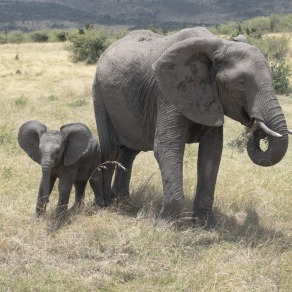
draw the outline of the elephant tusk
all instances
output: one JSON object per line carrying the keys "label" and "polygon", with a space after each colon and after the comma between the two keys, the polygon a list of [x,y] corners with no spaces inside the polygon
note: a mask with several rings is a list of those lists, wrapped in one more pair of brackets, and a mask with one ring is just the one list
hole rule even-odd
{"label": "elephant tusk", "polygon": [[288,134],[292,135],[292,130],[288,130]]}
{"label": "elephant tusk", "polygon": [[263,122],[259,121],[257,121],[257,123],[261,129],[269,135],[275,137],[282,137],[282,135],[272,130],[266,126]]}

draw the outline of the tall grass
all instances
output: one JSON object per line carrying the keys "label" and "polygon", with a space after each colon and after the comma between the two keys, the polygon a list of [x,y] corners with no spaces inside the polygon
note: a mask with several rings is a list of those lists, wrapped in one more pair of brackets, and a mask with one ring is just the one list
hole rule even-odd
{"label": "tall grass", "polygon": [[[57,129],[63,124],[76,121],[84,122],[96,133],[92,101],[90,95],[95,66],[79,63],[74,65],[68,61],[68,53],[61,43],[22,44],[19,49],[19,60],[14,59],[17,45],[0,45],[1,62],[0,103],[1,108],[0,125],[0,234],[0,291],[7,291],[291,291],[292,287],[291,180],[292,175],[291,158],[291,145],[283,161],[271,168],[263,168],[253,165],[245,152],[240,153],[228,146],[243,130],[241,125],[227,118],[224,129],[224,151],[216,190],[215,213],[220,223],[217,230],[207,231],[192,227],[190,219],[196,177],[197,145],[187,145],[184,163],[184,188],[187,204],[181,223],[162,229],[153,228],[153,222],[159,211],[162,199],[161,179],[157,164],[151,152],[139,154],[134,164],[131,186],[132,206],[115,206],[92,213],[90,206],[94,195],[88,186],[86,190],[86,207],[81,213],[71,217],[67,224],[56,230],[52,217],[57,201],[57,187],[53,191],[46,216],[37,220],[33,217],[39,181],[41,176],[40,169],[17,145],[17,133],[20,125],[30,119],[37,119],[45,123],[51,129]],[[279,96],[288,124],[292,126],[292,105],[289,96]],[[27,102],[21,107],[15,102],[21,98]],[[14,74],[19,69],[23,74]]]}

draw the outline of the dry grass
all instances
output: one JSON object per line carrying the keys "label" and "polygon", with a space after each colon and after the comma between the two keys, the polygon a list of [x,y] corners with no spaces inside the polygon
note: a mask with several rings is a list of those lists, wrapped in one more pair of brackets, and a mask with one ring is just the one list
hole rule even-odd
{"label": "dry grass", "polygon": [[[133,208],[114,207],[91,214],[88,207],[60,229],[55,230],[51,216],[56,205],[57,191],[53,191],[47,214],[43,219],[37,220],[33,218],[40,173],[40,168],[27,157],[17,144],[17,132],[20,125],[30,119],[37,119],[47,124],[50,129],[58,128],[63,124],[74,121],[85,122],[96,134],[92,102],[90,94],[95,67],[82,64],[74,65],[69,62],[61,44],[23,44],[18,47],[14,45],[0,45],[0,105],[2,109],[0,119],[0,223],[0,291],[7,291],[292,291],[292,228],[291,195],[292,159],[291,146],[282,162],[271,168],[261,168],[253,165],[245,153],[237,153],[228,147],[228,143],[237,137],[243,129],[239,124],[227,119],[225,129],[225,146],[216,191],[215,210],[221,225],[217,231],[206,231],[199,229],[191,229],[187,219],[190,213],[196,175],[197,145],[187,146],[185,164],[185,189],[187,204],[184,225],[177,227],[173,226],[166,229],[155,229],[152,224],[161,203],[161,182],[158,168],[151,152],[140,154],[134,164],[132,184]],[[280,98],[288,123],[292,128],[292,99],[286,96]],[[94,197],[88,187],[86,197],[88,204]],[[17,51],[19,59],[15,59]]]}

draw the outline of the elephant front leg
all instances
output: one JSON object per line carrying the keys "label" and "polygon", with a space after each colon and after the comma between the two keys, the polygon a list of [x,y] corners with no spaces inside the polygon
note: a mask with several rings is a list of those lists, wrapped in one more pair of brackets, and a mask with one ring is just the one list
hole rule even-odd
{"label": "elephant front leg", "polygon": [[[44,214],[46,210],[46,206],[48,202],[48,198],[44,195],[44,184],[43,179],[42,177],[41,182],[39,188],[37,201],[36,208],[35,216],[38,217]],[[51,194],[54,184],[56,180],[56,177],[50,177],[49,184],[49,189],[48,191],[49,195]]]}
{"label": "elephant front leg", "polygon": [[164,224],[173,219],[178,217],[182,212],[185,206],[183,191],[183,156],[185,147],[186,131],[186,119],[179,113],[176,110],[169,107],[169,110],[164,111],[158,115],[158,122],[155,136],[154,147],[154,154],[160,168],[162,177],[164,198],[161,211],[155,224],[159,226]]}
{"label": "elephant front leg", "polygon": [[214,195],[216,182],[222,153],[223,139],[223,127],[206,127],[203,133],[200,138],[197,171],[197,187],[196,194],[194,202],[194,214],[195,222],[205,227],[215,227],[216,224],[215,219],[212,213],[212,209],[214,200]]}

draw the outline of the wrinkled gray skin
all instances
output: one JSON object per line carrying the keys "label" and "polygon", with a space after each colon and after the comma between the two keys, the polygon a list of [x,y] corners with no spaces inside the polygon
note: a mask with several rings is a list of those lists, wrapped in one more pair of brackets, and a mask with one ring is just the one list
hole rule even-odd
{"label": "wrinkled gray skin", "polygon": [[70,194],[73,184],[75,187],[75,202],[72,208],[75,212],[82,204],[86,185],[89,180],[95,195],[95,203],[98,205],[103,205],[101,172],[96,169],[101,162],[101,155],[98,143],[87,126],[81,123],[73,123],[62,126],[60,131],[47,131],[47,127],[43,124],[34,120],[25,123],[19,128],[18,138],[19,144],[26,153],[36,162],[41,165],[42,171],[42,176],[39,188],[36,210],[36,217],[42,215],[45,211],[52,189],[57,178],[59,178],[58,190],[59,192],[59,199],[56,212],[57,217],[60,218],[64,216],[67,210]]}
{"label": "wrinkled gray skin", "polygon": [[[257,165],[270,166],[279,162],[285,154],[288,146],[288,133],[285,119],[272,85],[271,71],[264,57],[258,49],[244,42],[222,40],[212,34],[205,28],[189,28],[170,36],[161,36],[146,30],[132,32],[122,39],[116,42],[103,53],[99,61],[93,86],[94,106],[103,160],[117,160],[126,167],[127,171],[117,170],[112,191],[111,184],[113,169],[103,173],[103,189],[107,205],[111,202],[113,194],[120,197],[129,196],[129,186],[132,164],[136,155],[141,151],[153,150],[161,171],[164,196],[162,208],[156,224],[163,224],[181,213],[184,207],[183,182],[183,159],[185,143],[199,143],[197,170],[197,185],[194,203],[194,216],[200,224],[213,225],[212,210],[215,186],[222,152],[224,114],[248,127],[254,126],[255,130],[248,141],[247,150],[252,161]],[[260,149],[260,139],[267,137],[269,146],[265,152]]]}

